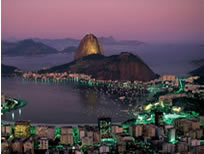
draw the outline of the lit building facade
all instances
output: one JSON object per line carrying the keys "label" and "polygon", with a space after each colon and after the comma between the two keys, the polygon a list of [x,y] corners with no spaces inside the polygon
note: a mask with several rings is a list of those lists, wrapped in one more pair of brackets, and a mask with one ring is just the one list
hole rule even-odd
{"label": "lit building facade", "polygon": [[107,117],[103,118],[99,118],[98,120],[98,124],[99,130],[101,137],[108,137],[111,133],[112,132],[111,128],[112,128],[111,118],[105,118]]}
{"label": "lit building facade", "polygon": [[15,124],[14,135],[16,138],[20,138],[29,137],[30,135],[30,122],[28,121],[16,121]]}

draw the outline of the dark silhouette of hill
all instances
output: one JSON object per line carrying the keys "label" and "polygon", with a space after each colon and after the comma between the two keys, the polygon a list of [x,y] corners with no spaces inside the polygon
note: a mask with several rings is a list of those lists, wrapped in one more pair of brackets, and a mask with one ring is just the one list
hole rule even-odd
{"label": "dark silhouette of hill", "polygon": [[16,67],[12,66],[8,66],[8,65],[1,64],[1,70],[2,76],[10,76],[21,75],[22,73],[22,71]]}
{"label": "dark silhouette of hill", "polygon": [[59,51],[61,51],[65,49],[66,48],[73,46],[78,46],[78,45],[80,41],[80,40],[70,38],[54,39],[45,39],[37,38],[33,38],[34,41],[43,43],[44,44],[56,49]]}
{"label": "dark silhouette of hill", "polygon": [[196,81],[200,84],[204,84],[204,65],[190,72],[191,75],[196,76],[200,76],[200,78]]}
{"label": "dark silhouette of hill", "polygon": [[99,54],[92,54],[77,60],[73,61],[73,62],[62,65],[53,67],[49,69],[39,71],[39,73],[56,72],[65,72],[80,73],[84,73],[90,75],[95,78],[97,79],[110,80],[129,80],[133,81],[135,80],[144,81],[148,81],[154,79],[158,77],[139,57],[131,53],[125,52],[124,52],[119,55],[108,56],[104,56]]}
{"label": "dark silhouette of hill", "polygon": [[200,66],[204,66],[204,59],[200,59],[198,60],[194,60],[191,62],[195,65]]}
{"label": "dark silhouette of hill", "polygon": [[1,48],[2,54],[6,53],[7,51],[15,47],[16,47],[17,43],[9,42],[5,41],[1,41]]}
{"label": "dark silhouette of hill", "polygon": [[33,41],[32,39],[28,39],[26,40],[20,41],[16,43],[12,43],[4,42],[2,44],[2,52],[4,55],[11,56],[35,56],[51,54],[58,53],[58,51],[57,50],[46,45],[42,43]]}

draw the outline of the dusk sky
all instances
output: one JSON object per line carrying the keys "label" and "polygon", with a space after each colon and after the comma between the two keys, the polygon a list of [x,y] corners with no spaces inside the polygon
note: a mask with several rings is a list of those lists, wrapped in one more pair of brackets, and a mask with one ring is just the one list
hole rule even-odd
{"label": "dusk sky", "polygon": [[63,38],[68,37],[80,39],[87,33],[92,33],[98,36],[109,36],[111,35],[115,38],[120,40],[125,39],[133,39],[152,42],[166,42],[170,41],[177,42],[175,41],[184,42],[199,42],[204,41],[204,0],[2,0],[2,39],[7,39],[13,37],[20,39],[32,37],[49,38]]}

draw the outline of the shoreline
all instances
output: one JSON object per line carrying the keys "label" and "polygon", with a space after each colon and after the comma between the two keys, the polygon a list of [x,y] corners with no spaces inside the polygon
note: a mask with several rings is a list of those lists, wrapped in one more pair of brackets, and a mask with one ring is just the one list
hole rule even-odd
{"label": "shoreline", "polygon": [[[35,123],[31,122],[31,125],[34,126],[42,125],[53,126],[59,126],[57,127],[66,126],[88,126],[86,125],[91,126],[98,126],[98,125],[97,121],[96,123],[82,123],[68,124],[58,124],[52,123],[54,124],[48,123]],[[15,122],[8,121],[2,120],[1,119],[1,123],[10,124],[15,124]],[[123,123],[121,122],[112,122],[113,125],[117,125]],[[30,120],[26,120],[24,121],[28,121]]]}

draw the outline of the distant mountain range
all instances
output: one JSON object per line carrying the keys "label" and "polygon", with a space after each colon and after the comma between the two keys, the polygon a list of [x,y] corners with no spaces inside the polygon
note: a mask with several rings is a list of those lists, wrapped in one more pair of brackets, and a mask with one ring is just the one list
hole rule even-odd
{"label": "distant mountain range", "polygon": [[133,80],[148,81],[154,79],[158,77],[138,56],[134,55],[131,53],[124,52],[119,55],[115,55],[107,57],[99,54],[92,54],[75,61],[62,65],[53,67],[49,69],[39,71],[39,73],[56,72],[64,72],[83,73],[87,74],[97,79],[110,80],[128,80],[135,81]]}
{"label": "distant mountain range", "polygon": [[58,39],[44,39],[36,38],[32,38],[34,41],[42,43],[53,48],[54,48],[59,51],[63,51],[64,49],[69,47],[78,46],[80,41],[81,40],[71,39],[73,38]]}
{"label": "distant mountain range", "polygon": [[77,47],[73,46],[71,46],[66,48],[63,50],[59,52],[63,53],[72,53],[76,51],[77,49]]}
{"label": "distant mountain range", "polygon": [[2,76],[14,76],[19,75],[23,72],[21,70],[16,67],[12,66],[8,66],[8,65],[1,64],[1,70]]}
{"label": "distant mountain range", "polygon": [[[80,40],[70,38],[60,39],[49,39],[31,38],[33,39],[28,39],[17,41],[13,41],[11,42],[3,40],[2,43],[2,54],[8,56],[36,56],[52,54],[57,53],[69,53],[74,52],[76,51],[78,46],[79,46]],[[111,36],[109,37],[100,37],[98,38],[102,45],[139,45],[144,43],[136,40],[122,40],[120,41],[116,40]]]}
{"label": "distant mountain range", "polygon": [[15,43],[5,42],[7,41],[2,41],[2,53],[3,55],[12,56],[34,56],[45,55],[57,53],[59,52],[57,50],[42,43],[33,41],[32,39],[28,39],[26,40],[20,41]]}
{"label": "distant mountain range", "polygon": [[[56,49],[60,51],[65,49],[66,48],[70,46],[78,46],[80,42],[80,40],[76,39],[69,38],[61,39],[47,39],[33,38],[34,41],[43,43]],[[109,37],[98,37],[99,40],[103,46],[106,45],[139,45],[145,43],[140,41],[134,40],[119,40],[121,41],[116,40],[111,36]]]}
{"label": "distant mountain range", "polygon": [[[56,50],[61,51],[68,47],[69,47],[73,46],[78,47],[80,40],[78,39],[69,38],[57,39],[47,39],[35,38],[31,38],[33,41],[42,43],[53,48],[58,49]],[[102,45],[139,45],[145,43],[140,41],[134,40],[116,40],[111,36],[107,37],[100,37],[98,38]],[[3,41],[4,42],[15,43],[19,42],[15,39],[16,40],[12,39],[11,40]],[[22,40],[18,40],[20,41]]]}

